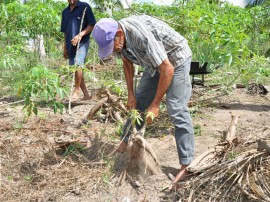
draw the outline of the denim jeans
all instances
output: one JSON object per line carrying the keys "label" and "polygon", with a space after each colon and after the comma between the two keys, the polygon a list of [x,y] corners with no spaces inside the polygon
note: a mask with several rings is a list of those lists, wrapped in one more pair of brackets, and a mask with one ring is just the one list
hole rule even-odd
{"label": "denim jeans", "polygon": [[[79,49],[77,53],[78,54],[77,59],[76,65],[77,64],[79,66],[80,66],[84,65],[88,51],[89,45],[89,40],[87,41],[82,44],[81,43]],[[74,58],[69,58],[69,65],[73,65],[75,64],[76,56],[76,54]]]}
{"label": "denim jeans", "polygon": [[[186,165],[190,164],[194,157],[194,134],[191,117],[188,108],[188,102],[190,98],[192,89],[189,74],[190,68],[191,58],[189,58],[180,66],[175,68],[173,77],[170,85],[166,93],[166,102],[167,110],[171,120],[175,127],[175,136],[177,149],[179,157],[179,161],[181,165]],[[156,94],[157,89],[159,80],[159,71],[152,78],[148,72],[144,72],[139,85],[136,92],[137,106],[136,108],[140,111],[145,111],[151,103],[154,98]],[[125,124],[122,136],[127,143],[130,132],[126,130],[130,123],[130,119]],[[140,126],[137,126],[137,129],[140,129]]]}

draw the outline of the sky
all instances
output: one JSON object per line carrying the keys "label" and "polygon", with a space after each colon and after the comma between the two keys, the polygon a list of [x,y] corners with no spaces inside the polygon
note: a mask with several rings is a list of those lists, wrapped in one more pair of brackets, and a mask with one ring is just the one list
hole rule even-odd
{"label": "sky", "polygon": [[[126,7],[127,7],[126,1],[129,4],[133,2],[143,3],[141,2],[149,3],[153,3],[157,5],[171,5],[173,2],[173,0],[121,0],[125,8]],[[80,1],[84,1],[89,3],[89,0],[82,0]]]}
{"label": "sky", "polygon": [[133,0],[136,2],[140,2],[153,3],[159,5],[171,5],[173,1],[174,0]]}
{"label": "sky", "polygon": [[237,0],[228,0],[226,1],[234,5],[235,6],[239,6],[243,8],[248,4],[248,2],[243,0],[241,1],[242,0],[235,1]]}

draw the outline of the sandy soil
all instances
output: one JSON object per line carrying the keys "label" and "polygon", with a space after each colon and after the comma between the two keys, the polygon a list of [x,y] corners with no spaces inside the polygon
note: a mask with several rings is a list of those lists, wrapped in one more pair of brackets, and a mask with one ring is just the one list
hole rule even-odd
{"label": "sandy soil", "polygon": [[[116,185],[119,180],[119,176],[125,167],[128,158],[126,154],[111,154],[118,142],[118,138],[115,134],[115,124],[111,123],[106,124],[99,118],[91,121],[86,124],[81,123],[95,102],[89,104],[72,107],[72,114],[54,114],[52,109],[46,108],[40,109],[38,117],[32,116],[27,121],[21,111],[22,105],[12,105],[12,99],[4,98],[0,101],[1,106],[0,113],[1,118],[0,129],[1,172],[0,201],[127,201],[173,201],[175,193],[169,193],[163,189],[171,182],[168,176],[170,172],[174,176],[180,167],[176,150],[172,126],[168,123],[166,127],[155,127],[163,124],[164,120],[157,120],[156,125],[149,129],[146,134],[147,140],[155,151],[159,159],[163,174],[156,176],[152,176],[139,183],[134,181],[130,178],[123,182],[121,186]],[[193,107],[193,124],[196,129],[195,140],[195,152],[196,156],[217,144],[229,127],[232,113],[239,116],[237,131],[238,136],[259,136],[263,133],[270,133],[270,95],[264,96],[247,94],[245,89],[236,89],[228,95],[218,97]],[[67,156],[63,150],[59,149],[57,142],[65,142],[79,140],[84,147],[80,152],[69,151]],[[197,94],[203,90],[195,87],[192,100],[206,99],[218,95],[218,93],[210,93]]]}

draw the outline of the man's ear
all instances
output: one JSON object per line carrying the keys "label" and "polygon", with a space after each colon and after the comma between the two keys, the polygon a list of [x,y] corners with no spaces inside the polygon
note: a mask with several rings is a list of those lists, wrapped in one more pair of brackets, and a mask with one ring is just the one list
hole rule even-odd
{"label": "man's ear", "polygon": [[116,36],[121,37],[124,35],[123,30],[119,28],[116,33]]}

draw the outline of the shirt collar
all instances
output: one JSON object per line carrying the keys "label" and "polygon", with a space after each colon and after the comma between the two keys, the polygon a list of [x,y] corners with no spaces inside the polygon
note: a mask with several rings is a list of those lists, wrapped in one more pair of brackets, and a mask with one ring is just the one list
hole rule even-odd
{"label": "shirt collar", "polygon": [[[77,4],[76,4],[75,8],[78,7],[80,7],[82,3],[83,2],[81,2],[78,0]],[[70,5],[68,5],[69,11],[70,9]]]}
{"label": "shirt collar", "polygon": [[125,26],[125,22],[123,18],[120,22],[119,20],[119,23],[124,33],[126,42],[126,49],[125,47],[126,50],[130,48],[131,48],[129,42],[129,35],[127,27]]}
{"label": "shirt collar", "polygon": [[76,6],[80,7],[82,3],[83,2],[78,1]]}

